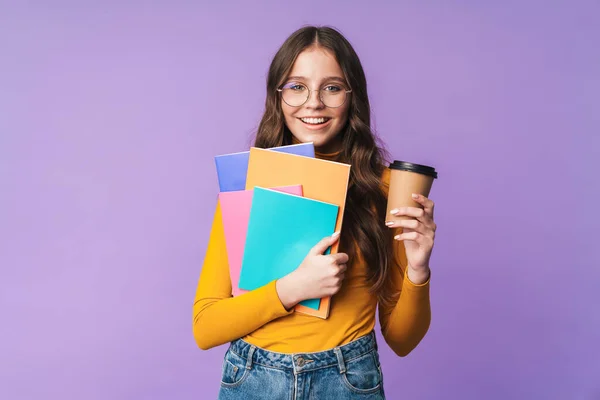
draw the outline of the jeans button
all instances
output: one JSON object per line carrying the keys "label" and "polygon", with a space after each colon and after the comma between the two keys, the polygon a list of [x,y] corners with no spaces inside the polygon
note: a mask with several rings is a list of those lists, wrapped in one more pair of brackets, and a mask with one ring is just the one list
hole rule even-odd
{"label": "jeans button", "polygon": [[297,360],[298,365],[301,367],[305,365],[305,361],[304,358],[300,357],[298,357]]}

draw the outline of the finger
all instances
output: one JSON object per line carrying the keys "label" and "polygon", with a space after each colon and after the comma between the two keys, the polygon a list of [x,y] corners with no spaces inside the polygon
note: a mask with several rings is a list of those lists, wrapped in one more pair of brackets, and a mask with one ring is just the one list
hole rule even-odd
{"label": "finger", "polygon": [[412,231],[408,232],[403,232],[395,236],[394,239],[400,241],[412,241],[417,243],[425,248],[429,247],[433,248],[434,237],[423,235],[418,232]]}
{"label": "finger", "polygon": [[339,231],[330,236],[328,236],[324,238],[320,241],[311,249],[311,253],[314,255],[321,255],[331,246],[337,241],[339,240],[340,233]]}
{"label": "finger", "polygon": [[330,287],[327,291],[328,295],[331,296],[332,296],[338,293],[341,288],[341,284]]}
{"label": "finger", "polygon": [[339,276],[344,275],[347,269],[347,265],[346,264],[342,264],[340,265],[339,266],[339,271],[337,275]]}
{"label": "finger", "polygon": [[413,241],[418,243],[421,244],[423,236],[423,235],[418,232],[414,231],[409,231],[407,232],[402,232],[402,233],[395,236],[394,235],[394,239],[399,241],[406,240]]}
{"label": "finger", "polygon": [[342,269],[337,269],[333,275],[331,276],[338,277],[339,277],[345,274],[346,269],[344,268]]}
{"label": "finger", "polygon": [[394,220],[386,222],[386,226],[390,227],[391,228],[408,228],[419,231],[423,229],[425,225],[418,220],[416,219],[404,219],[402,220]]}
{"label": "finger", "polygon": [[430,214],[433,218],[433,212],[435,204],[432,200],[421,194],[413,193],[412,198],[417,202],[423,205],[425,212]]}
{"label": "finger", "polygon": [[395,216],[406,216],[410,217],[415,218],[424,223],[429,224],[432,222],[432,214],[426,210],[416,207],[402,207],[391,210],[390,213]]}
{"label": "finger", "polygon": [[336,264],[343,264],[347,263],[349,258],[347,254],[345,253],[335,253],[337,254],[332,254],[330,255],[332,262],[334,262]]}
{"label": "finger", "polygon": [[426,224],[416,219],[408,219],[404,220],[390,221],[385,224],[390,228],[402,228],[406,231],[410,229],[418,232],[426,236],[433,236],[435,232],[435,223]]}

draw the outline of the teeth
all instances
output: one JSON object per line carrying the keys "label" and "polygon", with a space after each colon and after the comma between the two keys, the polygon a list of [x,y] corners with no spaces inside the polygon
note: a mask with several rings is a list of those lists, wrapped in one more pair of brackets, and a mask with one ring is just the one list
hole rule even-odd
{"label": "teeth", "polygon": [[301,118],[302,121],[306,123],[313,124],[319,124],[323,123],[327,120],[329,120],[326,118]]}

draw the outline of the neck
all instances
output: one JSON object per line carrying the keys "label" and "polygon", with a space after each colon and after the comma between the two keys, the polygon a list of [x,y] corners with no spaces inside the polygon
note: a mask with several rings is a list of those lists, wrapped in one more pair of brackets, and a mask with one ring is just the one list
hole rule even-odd
{"label": "neck", "polygon": [[[315,157],[320,159],[324,159],[328,160],[333,161],[337,160],[339,156],[342,152],[342,149],[334,150],[330,148],[325,148],[321,147],[319,148],[315,147]],[[292,144],[298,144],[303,143],[297,139],[293,134],[292,137]]]}

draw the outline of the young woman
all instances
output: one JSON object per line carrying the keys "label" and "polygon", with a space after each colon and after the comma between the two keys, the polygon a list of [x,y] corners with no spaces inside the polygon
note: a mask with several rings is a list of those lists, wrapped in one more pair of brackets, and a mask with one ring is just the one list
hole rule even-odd
{"label": "young woman", "polygon": [[[231,342],[224,359],[219,399],[384,399],[383,380],[374,331],[376,309],[378,305],[383,338],[397,355],[404,356],[415,348],[427,332],[430,322],[429,279],[429,262],[433,247],[436,227],[433,218],[434,202],[420,195],[415,199],[423,208],[402,208],[391,211],[397,215],[406,215],[414,218],[388,226],[384,225],[390,169],[384,164],[384,153],[370,128],[370,109],[365,76],[359,58],[348,41],[337,30],[327,27],[305,27],[295,32],[286,40],[273,59],[267,81],[266,110],[258,129],[255,146],[265,148],[304,142],[314,142],[316,157],[351,164],[351,174],[342,232],[322,239],[308,254],[300,266],[290,274],[253,291],[233,298],[220,209],[218,203],[193,308],[193,333],[199,347],[205,349]],[[293,312],[293,307],[302,300],[332,296],[330,315],[326,320]],[[339,239],[339,254],[322,254]]]}

